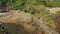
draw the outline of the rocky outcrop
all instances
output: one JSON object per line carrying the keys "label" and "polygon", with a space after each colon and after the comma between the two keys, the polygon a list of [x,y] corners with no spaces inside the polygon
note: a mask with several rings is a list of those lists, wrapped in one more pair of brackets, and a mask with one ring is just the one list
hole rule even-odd
{"label": "rocky outcrop", "polygon": [[58,11],[60,11],[60,7],[56,7],[52,8],[47,7],[47,9],[49,12],[54,14]]}
{"label": "rocky outcrop", "polygon": [[38,23],[38,20],[34,20],[33,16],[32,16],[28,13],[17,11],[12,11],[12,13],[10,15],[0,18],[0,23],[2,23],[1,26],[3,27],[4,31],[8,33],[9,34],[41,34],[41,32],[40,29],[41,31],[40,27],[35,23]]}
{"label": "rocky outcrop", "polygon": [[[11,12],[1,16],[0,14],[1,18],[0,16],[0,23],[3,29],[7,34],[54,34],[52,33],[56,34],[58,34],[51,29],[42,23],[42,18],[39,20],[28,13],[22,12],[20,10],[16,11],[16,9],[14,12],[14,10]],[[1,23],[2,23],[3,24],[1,24]],[[42,29],[43,29],[43,30],[42,31]],[[47,31],[47,32],[46,33],[46,31]]]}

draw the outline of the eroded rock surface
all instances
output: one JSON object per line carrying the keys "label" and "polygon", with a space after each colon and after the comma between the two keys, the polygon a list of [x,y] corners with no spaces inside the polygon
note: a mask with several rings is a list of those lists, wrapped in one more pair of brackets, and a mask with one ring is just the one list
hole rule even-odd
{"label": "eroded rock surface", "polygon": [[2,27],[5,29],[3,30],[9,34],[41,34],[40,30],[39,32],[40,28],[36,23],[38,23],[38,20],[34,20],[34,19],[30,14],[18,11],[12,11],[12,14],[9,15],[4,17],[0,18],[0,23],[2,23]]}

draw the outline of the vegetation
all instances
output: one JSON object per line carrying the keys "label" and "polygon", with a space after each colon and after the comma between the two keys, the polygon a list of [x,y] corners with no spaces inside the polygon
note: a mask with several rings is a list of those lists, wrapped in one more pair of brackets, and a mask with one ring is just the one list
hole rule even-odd
{"label": "vegetation", "polygon": [[58,11],[57,10],[56,15],[60,15],[60,11]]}
{"label": "vegetation", "polygon": [[[57,7],[57,6],[60,6],[60,0],[0,0],[0,6],[3,6],[3,5],[7,4],[7,5],[11,6],[13,9],[20,9],[20,10],[24,10],[24,11],[30,12],[30,10],[31,10],[31,13],[34,9],[30,9],[34,5],[34,6],[39,6],[39,5],[42,5],[44,7],[46,6],[46,7]],[[30,8],[29,8],[30,7]]]}

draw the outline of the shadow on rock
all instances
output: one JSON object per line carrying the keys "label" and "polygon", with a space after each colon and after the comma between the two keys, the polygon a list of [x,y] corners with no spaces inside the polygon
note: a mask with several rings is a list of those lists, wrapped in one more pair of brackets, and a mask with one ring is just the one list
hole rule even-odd
{"label": "shadow on rock", "polygon": [[18,24],[10,23],[4,23],[1,25],[4,30],[7,34],[28,34],[30,33],[26,32],[22,26]]}

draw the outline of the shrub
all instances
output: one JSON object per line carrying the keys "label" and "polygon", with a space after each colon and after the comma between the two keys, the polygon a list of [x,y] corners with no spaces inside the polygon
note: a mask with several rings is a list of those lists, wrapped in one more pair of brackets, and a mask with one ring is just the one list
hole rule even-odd
{"label": "shrub", "polygon": [[60,15],[60,11],[58,11],[57,10],[56,15]]}

